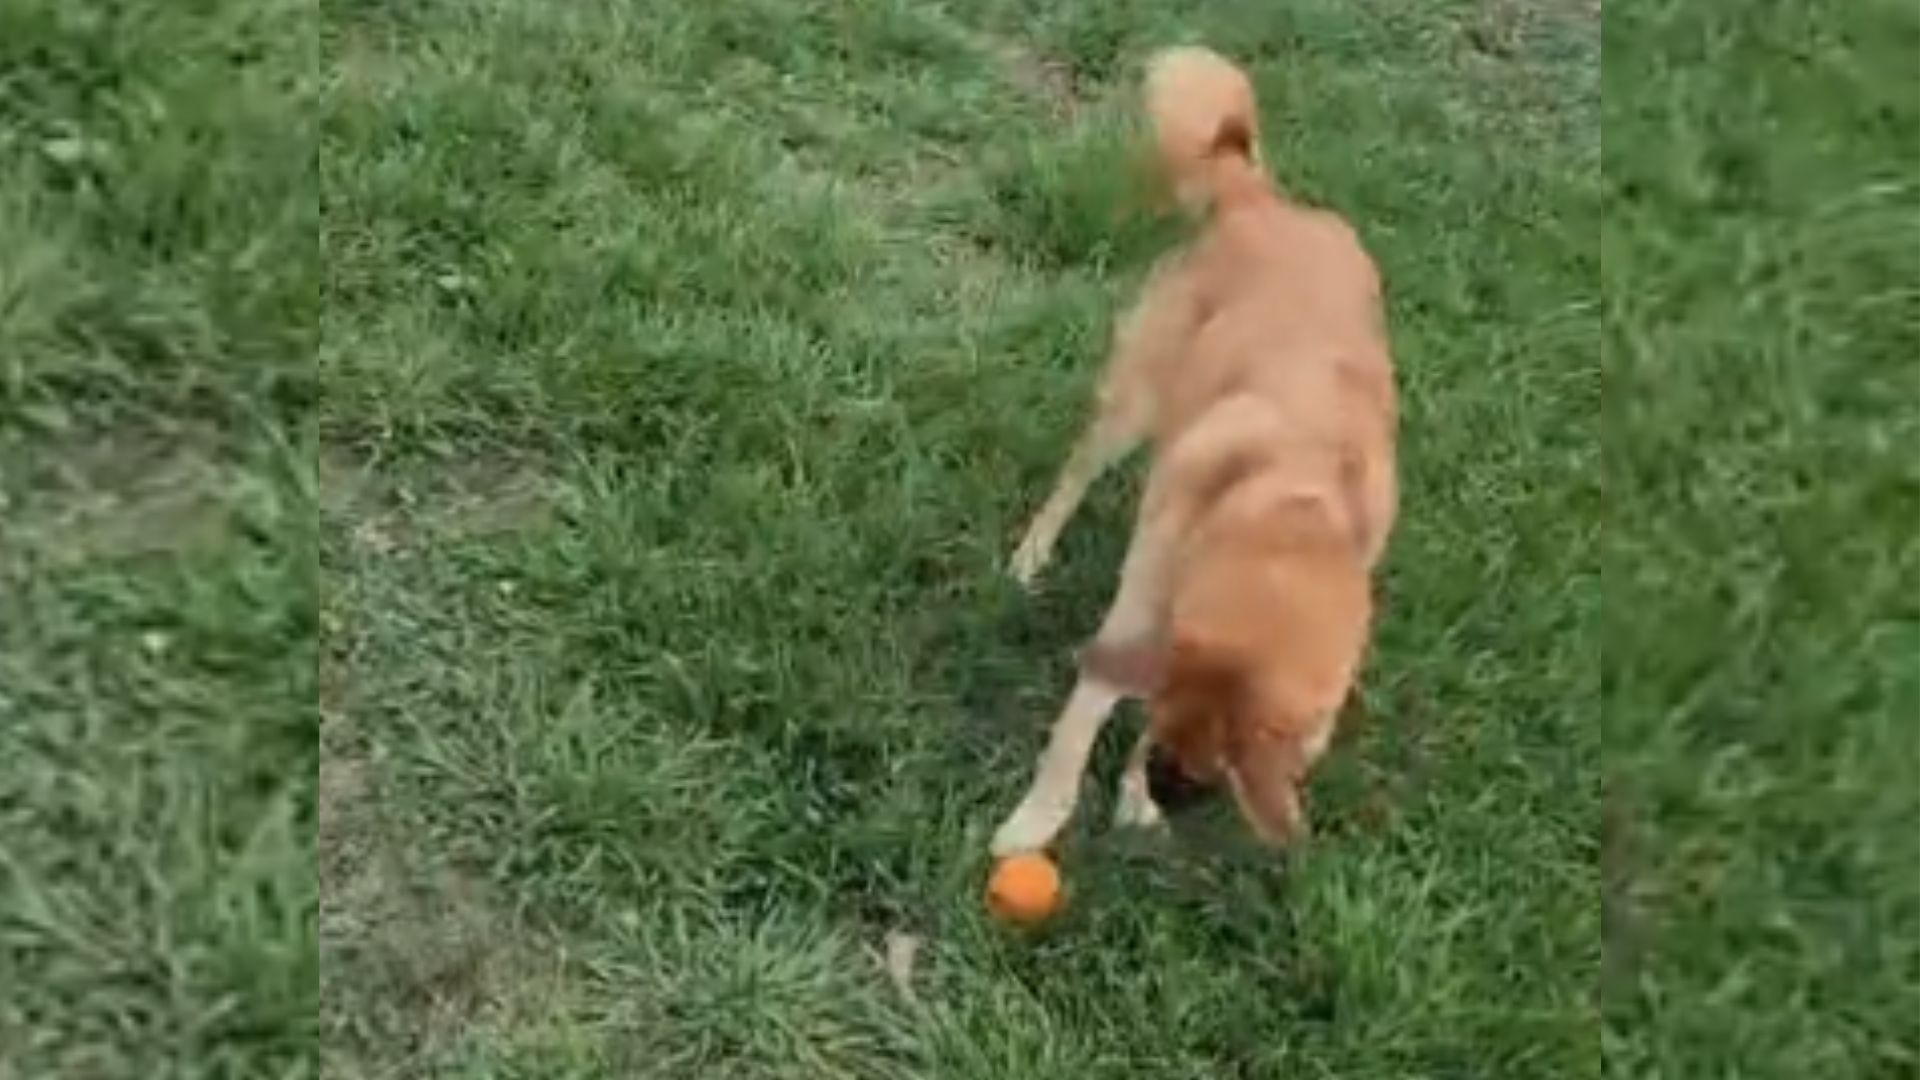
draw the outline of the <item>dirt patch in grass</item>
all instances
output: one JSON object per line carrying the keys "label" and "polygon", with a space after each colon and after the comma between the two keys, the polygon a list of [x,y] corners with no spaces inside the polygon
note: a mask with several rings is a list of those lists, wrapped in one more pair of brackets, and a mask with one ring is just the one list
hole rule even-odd
{"label": "dirt patch in grass", "polygon": [[50,441],[35,454],[19,488],[9,493],[0,488],[0,510],[7,511],[7,538],[56,566],[214,548],[226,534],[227,475],[218,462],[216,436],[208,430],[185,428],[178,430],[143,429],[94,432]]}
{"label": "dirt patch in grass", "polygon": [[320,473],[323,505],[328,516],[343,528],[354,550],[382,558],[410,551],[427,542],[481,539],[535,529],[545,520],[552,507],[553,481],[540,461],[505,452],[451,461],[386,466],[337,449],[323,453]]}
{"label": "dirt patch in grass", "polygon": [[1056,117],[1071,117],[1085,102],[1086,94],[1070,62],[1064,58],[1046,54],[1028,43],[1009,39],[1001,35],[976,29],[962,31],[974,46],[1003,76],[1007,82],[1025,95],[1041,103]]}
{"label": "dirt patch in grass", "polygon": [[560,963],[541,935],[500,910],[471,875],[420,857],[398,840],[420,830],[390,821],[372,764],[350,755],[323,760],[319,781],[320,930],[322,1010],[330,1075],[409,1075],[444,1058],[471,1031],[499,1015],[509,1022],[542,993],[528,988],[553,984]]}
{"label": "dirt patch in grass", "polygon": [[1019,45],[1005,44],[995,50],[998,60],[1015,85],[1048,105],[1052,112],[1063,117],[1070,116],[1081,106],[1082,98],[1073,69],[1065,60],[1044,56]]}

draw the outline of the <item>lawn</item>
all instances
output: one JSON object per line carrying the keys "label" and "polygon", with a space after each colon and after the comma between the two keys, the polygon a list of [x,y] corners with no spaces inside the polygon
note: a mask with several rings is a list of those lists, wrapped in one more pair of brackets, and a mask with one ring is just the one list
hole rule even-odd
{"label": "lawn", "polygon": [[[980,0],[976,2],[375,0],[7,1],[0,8],[0,1077],[1266,1078],[1910,1077],[1920,1070],[1920,540],[1920,96],[1910,92],[1920,17],[1886,0],[1798,5],[1560,0]],[[1104,744],[1063,856],[1071,903],[1038,935],[1007,933],[980,908],[988,835],[1021,791],[1081,640],[1101,615],[1129,523],[1132,477],[1098,490],[1035,595],[1006,580],[1003,560],[1077,429],[1117,304],[1183,226],[1154,216],[1137,177],[1132,105],[1140,58],[1173,40],[1207,40],[1248,64],[1262,96],[1266,160],[1286,189],[1352,217],[1386,278],[1403,402],[1403,516],[1381,585],[1383,616],[1362,691],[1311,791],[1316,840],[1283,858],[1256,852],[1217,805],[1167,840],[1112,832],[1104,820],[1132,716]],[[879,956],[890,933],[923,940],[911,997],[890,983]]]}

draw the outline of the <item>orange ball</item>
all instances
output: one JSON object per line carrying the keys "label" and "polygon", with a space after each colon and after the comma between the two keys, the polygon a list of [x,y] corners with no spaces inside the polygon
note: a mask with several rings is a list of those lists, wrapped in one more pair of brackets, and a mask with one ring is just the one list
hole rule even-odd
{"label": "orange ball", "polygon": [[1036,924],[1051,915],[1059,906],[1061,895],[1061,880],[1055,864],[1043,853],[1033,852],[1006,857],[998,862],[989,879],[986,895],[987,908],[999,919],[1021,925]]}

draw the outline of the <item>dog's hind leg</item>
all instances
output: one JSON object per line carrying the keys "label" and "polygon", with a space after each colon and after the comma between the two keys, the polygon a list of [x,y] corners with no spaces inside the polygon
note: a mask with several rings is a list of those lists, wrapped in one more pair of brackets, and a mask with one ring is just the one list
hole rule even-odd
{"label": "dog's hind leg", "polygon": [[1054,725],[1029,791],[1009,818],[999,827],[990,845],[993,854],[1003,856],[1046,848],[1070,817],[1077,801],[1079,785],[1096,738],[1122,694],[1101,680],[1081,675]]}
{"label": "dog's hind leg", "polygon": [[[1118,701],[1137,690],[1094,664],[1083,663],[1071,695],[1054,725],[1029,792],[992,839],[992,850],[997,856],[1046,848],[1071,816],[1093,745]],[[1169,530],[1177,521],[1150,512],[1161,504],[1150,479],[1141,517],[1124,563],[1119,590],[1095,639],[1095,646],[1145,641],[1157,636],[1165,612],[1169,563],[1177,536]]]}
{"label": "dog's hind leg", "polygon": [[1048,562],[1060,534],[1078,507],[1092,483],[1113,464],[1125,456],[1139,442],[1140,430],[1127,416],[1103,411],[1077,443],[1064,466],[1051,495],[1029,525],[1009,564],[1010,573],[1021,586],[1030,586]]}

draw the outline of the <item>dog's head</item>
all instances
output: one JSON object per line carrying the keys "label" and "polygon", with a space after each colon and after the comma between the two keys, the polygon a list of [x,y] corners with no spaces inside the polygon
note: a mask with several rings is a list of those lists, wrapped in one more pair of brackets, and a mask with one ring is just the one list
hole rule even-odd
{"label": "dog's head", "polygon": [[1082,665],[1101,679],[1148,701],[1149,721],[1157,746],[1183,777],[1204,785],[1227,784],[1249,824],[1264,841],[1278,846],[1305,835],[1307,828],[1299,788],[1333,718],[1285,716],[1260,690],[1259,672],[1235,655],[1190,639],[1177,639],[1167,645],[1139,644],[1089,647]]}
{"label": "dog's head", "polygon": [[1234,574],[1234,585],[1176,614],[1167,640],[1093,644],[1081,657],[1085,671],[1126,693],[1146,699],[1153,738],[1181,773],[1203,784],[1227,783],[1250,826],[1268,843],[1283,844],[1308,832],[1300,792],[1308,770],[1325,748],[1363,652],[1370,607],[1364,571],[1342,572],[1336,564],[1302,568],[1306,575],[1255,573]]}

